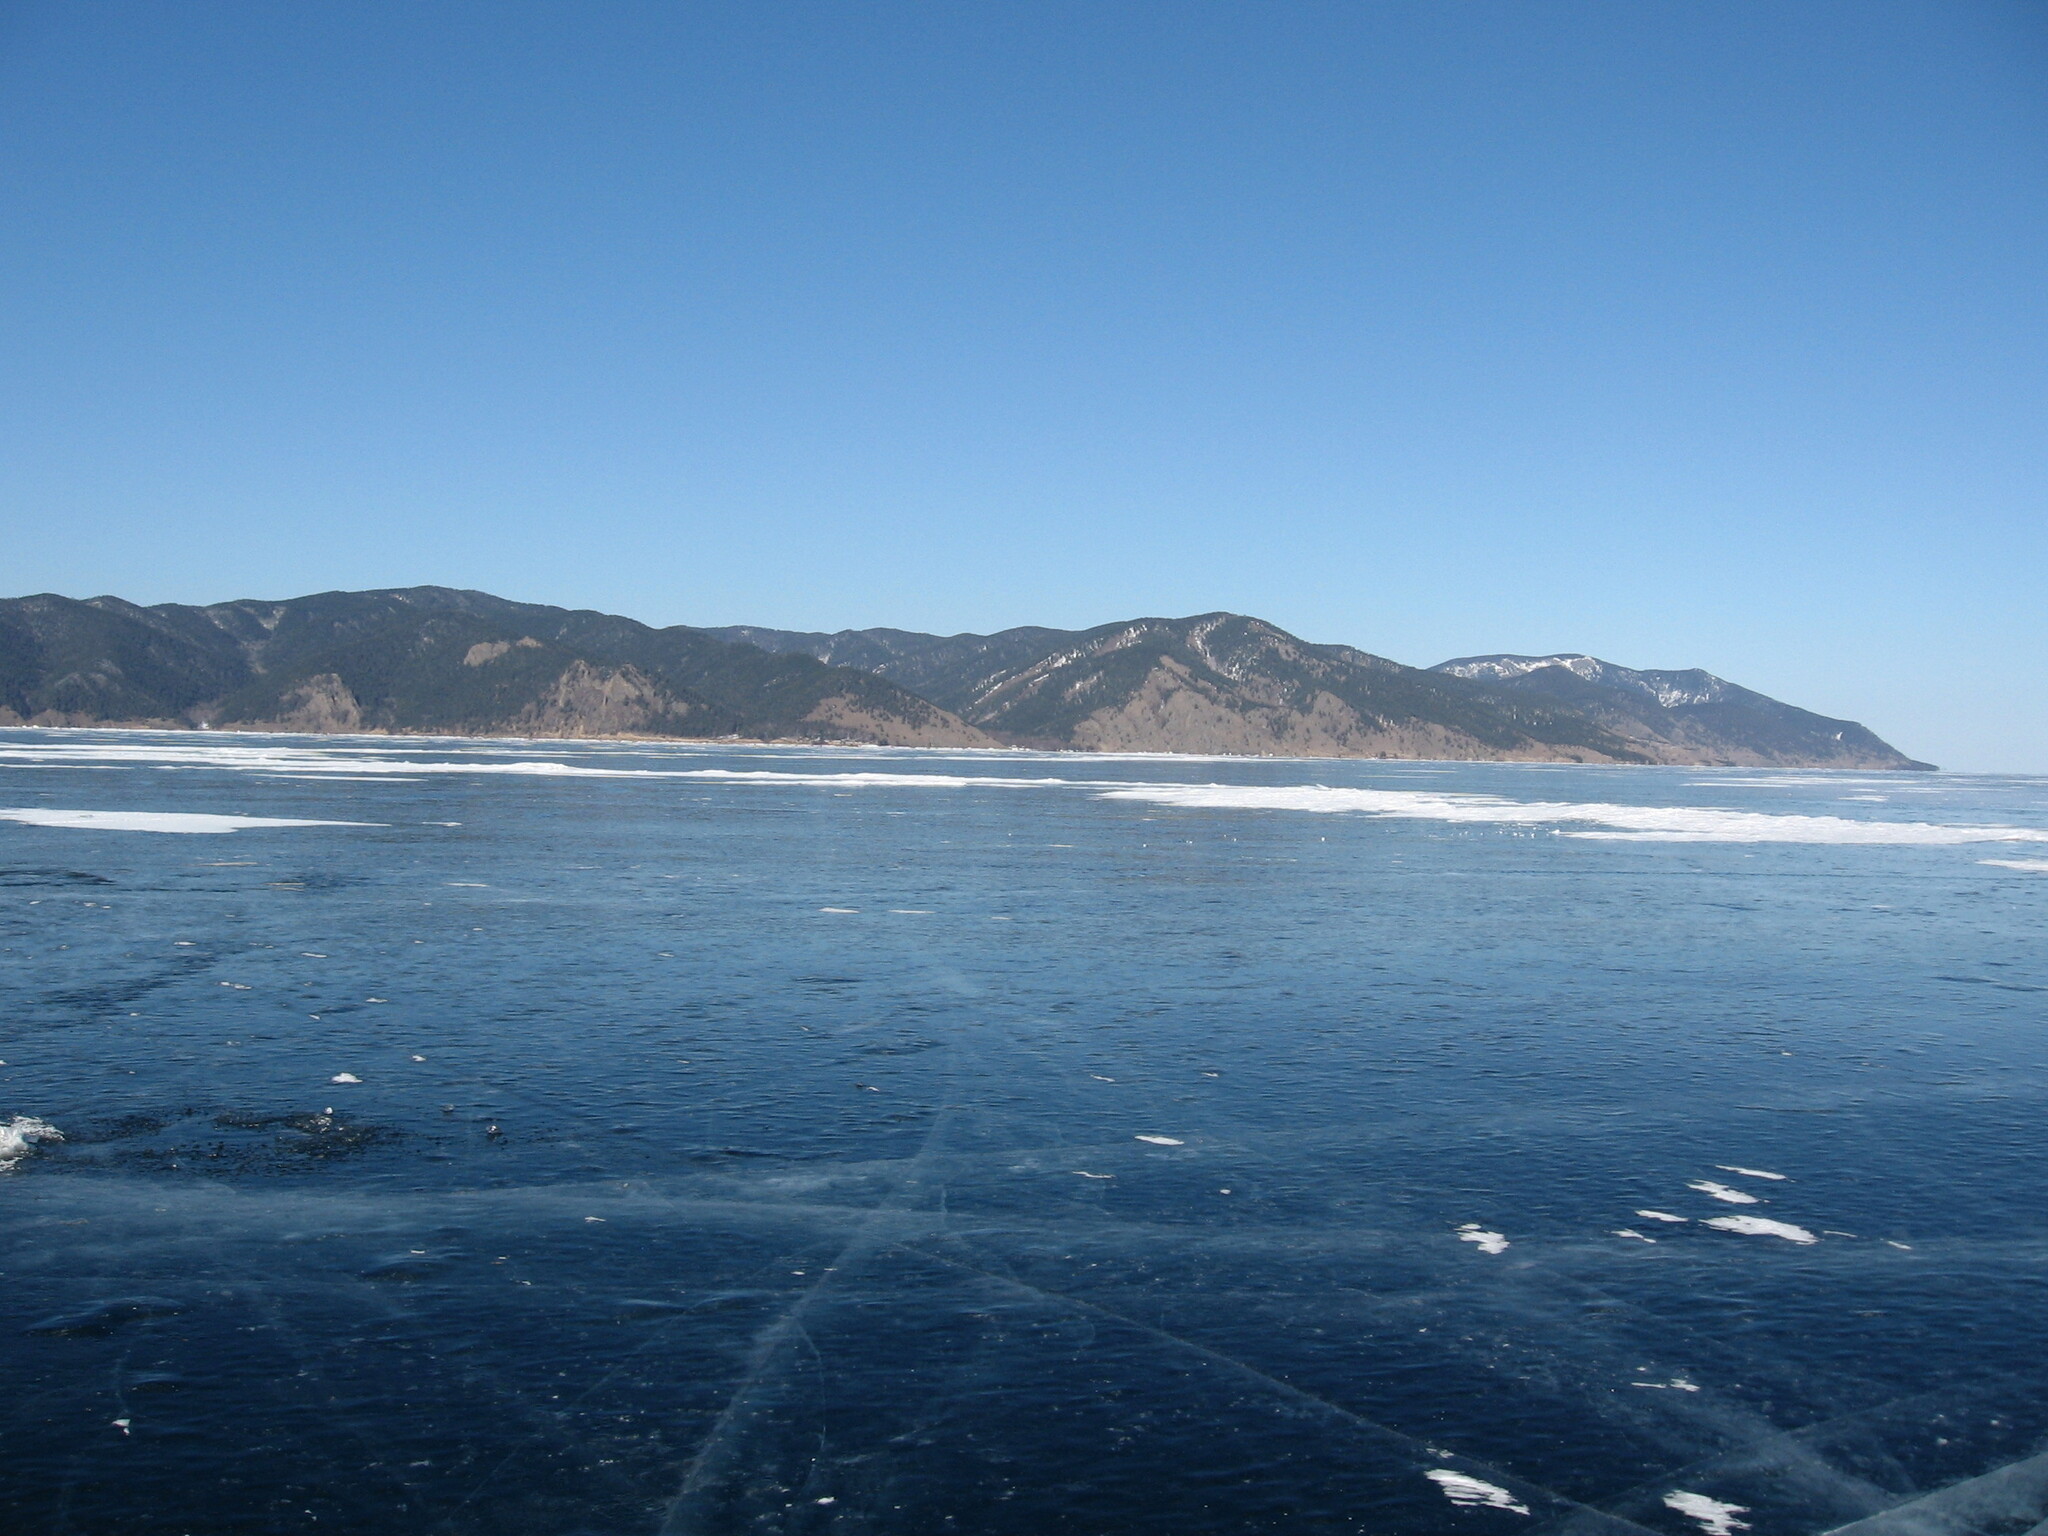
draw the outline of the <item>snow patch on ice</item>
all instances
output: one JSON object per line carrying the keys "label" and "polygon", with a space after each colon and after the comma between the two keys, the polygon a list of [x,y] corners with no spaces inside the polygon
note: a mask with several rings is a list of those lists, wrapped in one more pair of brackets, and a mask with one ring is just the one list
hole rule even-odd
{"label": "snow patch on ice", "polygon": [[1760,1204],[1759,1197],[1712,1180],[1695,1180],[1688,1183],[1689,1188],[1704,1193],[1717,1200],[1737,1204]]}
{"label": "snow patch on ice", "polygon": [[1430,1469],[1422,1475],[1437,1484],[1454,1505],[1462,1507],[1486,1507],[1527,1515],[1531,1513],[1528,1507],[1515,1499],[1508,1490],[1469,1475],[1445,1469]]}
{"label": "snow patch on ice", "polygon": [[[442,759],[391,755],[392,748],[365,740],[304,745],[252,737],[0,742],[0,762],[92,767],[151,766],[170,771],[244,771],[318,778],[397,781],[433,775],[505,775],[535,778],[612,778],[766,786],[943,790],[1086,790],[1102,798],[1133,800],[1171,807],[1335,812],[1464,823],[1549,827],[1575,838],[1687,842],[1954,845],[2006,842],[2048,843],[2048,830],[1998,825],[1951,825],[1819,815],[1772,814],[1713,807],[1658,807],[1599,802],[1520,801],[1500,796],[1436,791],[1303,786],[1210,785],[962,773],[843,770],[829,763],[809,768],[754,769],[616,766],[621,755],[601,747],[579,751],[558,744],[449,745]],[[1144,755],[1097,755],[1094,760],[1145,761]],[[1701,780],[1702,787],[1722,788],[1745,780]],[[944,758],[948,763],[982,761],[959,754]],[[424,742],[407,748],[414,753],[438,749]],[[1776,785],[1802,782],[1789,778],[1756,781]],[[677,745],[667,753],[670,761],[689,750]],[[1413,782],[1430,769],[1398,775]],[[549,751],[547,759],[513,755]]]}
{"label": "snow patch on ice", "polygon": [[1591,839],[1683,842],[1953,845],[1988,842],[2048,842],[2048,831],[2007,826],[1953,825],[1761,813],[1702,807],[1645,807],[1609,803],[1523,802],[1489,795],[1304,786],[1273,786],[1130,784],[1102,790],[1097,798],[1134,801],[1191,809],[1242,809],[1364,814],[1377,817],[1434,820],[1458,823],[1570,827],[1562,835]]}
{"label": "snow patch on ice", "polygon": [[1733,1536],[1733,1532],[1751,1529],[1749,1523],[1733,1517],[1750,1512],[1748,1508],[1717,1500],[1705,1495],[1683,1491],[1676,1491],[1665,1496],[1663,1502],[1669,1508],[1698,1522],[1707,1536]]}
{"label": "snow patch on ice", "polygon": [[186,834],[219,834],[257,827],[284,828],[327,826],[371,827],[384,825],[365,822],[260,817],[199,813],[152,812],[45,808],[0,808],[0,819],[33,826]]}
{"label": "snow patch on ice", "polygon": [[[389,749],[368,744],[305,746],[266,742],[252,732],[248,738],[202,740],[149,738],[118,741],[49,741],[0,743],[0,762],[94,765],[149,765],[170,769],[238,771],[274,776],[399,780],[420,776],[489,774],[536,777],[674,779],[849,786],[956,788],[986,784],[1004,787],[1033,787],[1063,780],[910,773],[701,769],[623,768],[557,758],[498,760],[482,755],[491,749],[464,747],[451,750],[451,761],[387,755]],[[563,751],[559,745],[527,750]]]}
{"label": "snow patch on ice", "polygon": [[20,1160],[31,1152],[35,1143],[47,1141],[63,1141],[63,1135],[56,1127],[41,1119],[28,1116],[17,1116],[0,1126],[0,1173],[10,1172]]}
{"label": "snow patch on ice", "polygon": [[1815,1244],[1820,1240],[1809,1230],[1789,1223],[1753,1216],[1742,1215],[1705,1218],[1702,1225],[1745,1235],[1770,1235],[1805,1245]]}

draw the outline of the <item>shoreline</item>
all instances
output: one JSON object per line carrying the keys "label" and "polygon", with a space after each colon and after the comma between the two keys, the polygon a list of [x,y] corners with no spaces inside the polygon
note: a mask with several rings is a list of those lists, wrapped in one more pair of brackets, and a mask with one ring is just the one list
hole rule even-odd
{"label": "shoreline", "polygon": [[1091,751],[1086,749],[1009,746],[921,746],[829,739],[623,735],[528,736],[379,730],[346,732],[298,731],[239,726],[204,726],[166,722],[130,722],[43,724],[25,721],[0,724],[0,733],[20,731],[181,735],[213,739],[225,736],[307,739],[325,741],[490,743],[534,747],[557,743],[634,746],[657,745],[706,749],[784,749],[1068,757],[1105,761],[1136,760],[1321,763],[1337,762],[1597,768],[1627,770],[1662,768],[1690,771],[1936,774],[1944,771],[1934,764],[1872,765],[1786,762],[1766,763],[1688,762],[1661,763],[1591,762],[1569,758],[1495,757],[1448,758],[1195,752]]}

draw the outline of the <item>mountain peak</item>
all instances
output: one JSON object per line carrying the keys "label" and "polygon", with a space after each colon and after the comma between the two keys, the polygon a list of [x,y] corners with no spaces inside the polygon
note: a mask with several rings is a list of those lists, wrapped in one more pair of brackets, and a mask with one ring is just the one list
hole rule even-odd
{"label": "mountain peak", "polygon": [[1648,750],[1674,750],[1695,755],[1664,759],[1727,766],[1755,765],[1922,769],[1931,766],[1905,757],[1858,723],[1817,715],[1749,690],[1701,669],[1631,669],[1580,652],[1535,656],[1502,654],[1459,658],[1438,664],[1431,671],[1572,704],[1623,738]]}
{"label": "mountain peak", "polygon": [[1700,669],[1668,670],[1640,670],[1623,667],[1583,653],[1560,653],[1537,657],[1506,654],[1463,658],[1436,665],[1433,671],[1470,678],[1513,681],[1548,668],[1559,668],[1588,682],[1655,698],[1663,707],[1717,702],[1748,691]]}

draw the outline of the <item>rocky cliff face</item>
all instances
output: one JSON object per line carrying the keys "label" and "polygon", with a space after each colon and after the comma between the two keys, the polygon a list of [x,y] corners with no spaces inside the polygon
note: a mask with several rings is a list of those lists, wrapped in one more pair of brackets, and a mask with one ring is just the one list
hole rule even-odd
{"label": "rocky cliff face", "polygon": [[281,711],[272,723],[275,729],[320,733],[353,733],[363,729],[363,712],[360,704],[338,673],[321,673],[280,696]]}

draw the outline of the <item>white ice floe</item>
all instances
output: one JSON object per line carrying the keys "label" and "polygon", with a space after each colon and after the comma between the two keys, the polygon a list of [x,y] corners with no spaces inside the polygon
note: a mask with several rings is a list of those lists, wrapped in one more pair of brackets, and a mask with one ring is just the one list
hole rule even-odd
{"label": "white ice floe", "polygon": [[1788,1175],[1735,1165],[1715,1165],[1718,1170],[1730,1172],[1741,1176],[1776,1181],[1787,1181]]}
{"label": "white ice floe", "polygon": [[1686,1223],[1690,1218],[1666,1212],[1649,1209],[1640,1209],[1634,1213],[1640,1217],[1666,1223]]}
{"label": "white ice floe", "polygon": [[1717,1200],[1737,1204],[1751,1204],[1760,1203],[1759,1198],[1747,1192],[1710,1180],[1695,1180],[1688,1183],[1689,1188],[1704,1193]]}
{"label": "white ice floe", "polygon": [[44,808],[0,808],[0,819],[33,826],[185,834],[223,834],[251,828],[288,828],[330,826],[367,827],[384,825],[365,822],[260,817],[202,813],[120,811]]}
{"label": "white ice floe", "polygon": [[1663,1501],[1667,1507],[1699,1522],[1706,1536],[1733,1536],[1733,1532],[1751,1529],[1749,1523],[1734,1517],[1750,1512],[1748,1507],[1720,1501],[1705,1495],[1682,1491],[1666,1494]]}
{"label": "white ice floe", "polygon": [[1162,1135],[1141,1133],[1136,1135],[1134,1139],[1151,1144],[1165,1146],[1180,1146],[1185,1144],[1183,1140]]}
{"label": "white ice floe", "polygon": [[19,1161],[30,1153],[35,1143],[47,1141],[63,1141],[63,1134],[55,1127],[42,1119],[26,1116],[16,1116],[10,1121],[0,1124],[0,1173],[10,1172]]}
{"label": "white ice floe", "polygon": [[1613,840],[1749,843],[1891,844],[1942,846],[1992,842],[2048,842],[2048,830],[1992,825],[1946,825],[1822,816],[1769,814],[1708,807],[1649,807],[1597,802],[1523,802],[1487,795],[1302,786],[1127,784],[1101,790],[1098,798],[1135,801],[1191,809],[1238,809],[1345,813],[1462,823],[1561,827],[1565,836]]}
{"label": "white ice floe", "polygon": [[1459,1240],[1473,1244],[1486,1254],[1497,1254],[1505,1251],[1510,1245],[1509,1241],[1503,1234],[1484,1229],[1478,1223],[1465,1223],[1457,1229]]}
{"label": "white ice floe", "polygon": [[1469,1475],[1445,1469],[1430,1469],[1422,1475],[1437,1484],[1454,1505],[1465,1507],[1487,1507],[1525,1515],[1531,1514],[1529,1508],[1517,1500],[1508,1490]]}
{"label": "white ice floe", "polygon": [[1781,1238],[1800,1244],[1814,1244],[1820,1240],[1809,1230],[1789,1223],[1748,1215],[1730,1215],[1703,1219],[1702,1225],[1726,1231],[1747,1235],[1767,1235]]}
{"label": "white ice floe", "polygon": [[2040,860],[2018,860],[1986,859],[1978,861],[1981,865],[2038,873],[2048,873],[2048,861]]}

